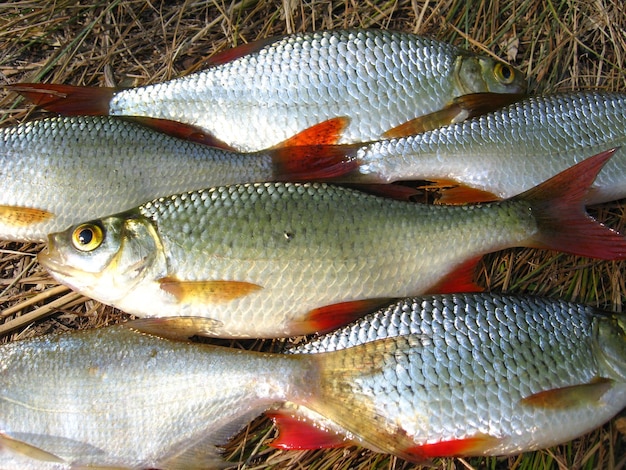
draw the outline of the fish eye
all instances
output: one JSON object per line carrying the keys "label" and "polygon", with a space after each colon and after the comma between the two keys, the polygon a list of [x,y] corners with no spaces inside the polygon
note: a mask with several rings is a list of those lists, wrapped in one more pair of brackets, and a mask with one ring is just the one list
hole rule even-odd
{"label": "fish eye", "polygon": [[75,248],[81,251],[86,252],[93,251],[101,245],[104,238],[104,234],[102,228],[98,225],[92,223],[80,224],[73,232],[72,237],[72,242]]}
{"label": "fish eye", "polygon": [[500,63],[496,63],[494,69],[494,73],[497,80],[504,84],[510,84],[514,81],[515,75],[514,69],[506,64]]}

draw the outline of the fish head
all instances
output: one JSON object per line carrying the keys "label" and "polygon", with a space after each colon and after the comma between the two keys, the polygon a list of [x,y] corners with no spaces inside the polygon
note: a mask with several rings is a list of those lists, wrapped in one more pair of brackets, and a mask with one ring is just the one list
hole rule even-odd
{"label": "fish head", "polygon": [[596,356],[603,370],[608,372],[609,376],[621,382],[626,382],[626,313],[609,313],[601,316],[597,322],[597,338],[594,346],[597,351]]}
{"label": "fish head", "polygon": [[456,77],[457,81],[457,85],[462,94],[479,93],[483,92],[500,93],[510,93],[517,94],[526,92],[527,84],[525,78],[521,71],[501,61],[488,57],[467,55],[469,56],[461,56],[457,64]]}
{"label": "fish head", "polygon": [[61,232],[48,235],[48,248],[39,254],[38,260],[51,274],[55,279],[79,292],[108,304],[115,303],[129,292],[142,280],[154,273],[164,271],[166,263],[162,245],[154,227],[149,220],[140,215],[132,213],[125,213],[79,224]]}

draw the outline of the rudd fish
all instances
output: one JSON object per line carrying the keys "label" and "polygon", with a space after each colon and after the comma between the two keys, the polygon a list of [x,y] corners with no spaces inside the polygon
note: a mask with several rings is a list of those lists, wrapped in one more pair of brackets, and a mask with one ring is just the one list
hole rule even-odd
{"label": "rudd fish", "polygon": [[420,460],[440,456],[507,455],[544,448],[573,439],[603,424],[626,406],[626,319],[623,314],[609,314],[587,306],[550,299],[487,294],[455,294],[451,295],[404,299],[349,326],[293,349],[292,353],[314,353],[323,370],[309,384],[313,404],[297,407],[289,406],[273,414],[282,434],[272,445],[284,449],[329,447],[348,444],[352,441],[411,460]]}
{"label": "rudd fish", "polygon": [[484,92],[517,94],[525,91],[525,80],[520,72],[499,61],[474,54],[446,43],[407,33],[366,29],[362,30],[339,30],[303,33],[252,42],[214,56],[206,70],[162,83],[124,90],[108,88],[86,88],[49,84],[20,84],[9,88],[22,93],[48,109],[62,113],[127,115],[163,118],[198,126],[215,138],[215,142],[242,151],[253,151],[271,147],[320,122],[337,117],[347,117],[352,120],[342,137],[342,144],[380,139],[384,132],[416,117],[440,110],[461,95]]}
{"label": "rudd fish", "polygon": [[388,452],[416,462],[437,456],[506,455],[546,447],[575,438],[607,421],[626,405],[626,357],[624,316],[562,301],[510,296],[456,295],[404,299],[348,327],[296,349],[297,354],[265,354],[173,340],[144,332],[154,326],[171,332],[182,319],[168,319],[156,326],[151,318],[112,327],[59,334],[15,342],[0,347],[0,454],[4,470],[68,470],[78,468],[221,468],[229,465],[222,462],[219,447],[253,418],[269,408],[280,432],[273,445],[280,448],[317,448],[358,443],[378,452]]}
{"label": "rudd fish", "polygon": [[178,469],[224,468],[218,447],[252,419],[290,392],[291,383],[297,384],[298,380],[290,375],[298,370],[280,357],[271,360],[263,354],[168,340],[134,331],[121,325],[114,327],[60,334],[9,343],[0,347],[0,456],[2,470],[71,470],[79,468]]}
{"label": "rudd fish", "polygon": [[614,259],[626,258],[626,239],[587,216],[580,201],[591,181],[612,152],[603,152],[522,195],[503,202],[464,207],[424,205],[381,198],[345,188],[322,184],[293,184],[271,183],[226,186],[161,198],[124,213],[80,224],[60,233],[50,235],[48,249],[41,252],[38,259],[57,280],[86,295],[138,316],[182,316],[191,317],[190,328],[201,334],[222,337],[271,337],[290,336],[334,328],[393,298],[428,292],[435,293],[473,289],[472,271],[482,254],[513,246],[545,247],[587,256]]}
{"label": "rudd fish", "polygon": [[[626,144],[626,94],[593,91],[531,97],[479,117],[404,138],[379,141],[364,146],[358,150],[359,174],[351,178],[356,181],[390,182],[399,180],[424,179],[436,182],[441,187],[452,187],[442,192],[442,203],[474,202],[511,197],[528,189],[595,153]],[[626,149],[620,148],[596,179],[585,199],[587,205],[626,197]],[[408,126],[396,132],[405,135],[422,129],[412,129]]]}
{"label": "rudd fish", "polygon": [[[111,117],[56,117],[0,128],[0,163],[2,178],[0,197],[0,238],[21,241],[44,241],[49,233],[61,230],[79,222],[128,209],[158,197],[214,185],[259,181],[322,178],[331,177],[354,168],[354,160],[329,147],[330,152],[312,143],[334,143],[346,122],[340,119],[330,120],[310,128],[274,149],[248,154],[240,154],[189,142],[187,138],[197,139],[193,130],[179,124],[158,120],[142,120],[142,125]],[[175,129],[185,140],[168,136],[145,125],[161,129]]]}

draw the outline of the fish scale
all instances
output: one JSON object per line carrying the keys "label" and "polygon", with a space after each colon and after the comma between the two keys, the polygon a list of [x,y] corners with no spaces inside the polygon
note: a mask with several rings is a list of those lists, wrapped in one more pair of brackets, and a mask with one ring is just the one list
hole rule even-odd
{"label": "fish scale", "polygon": [[[343,171],[344,162],[351,160],[342,153],[325,158],[323,150],[318,149],[309,154],[307,145],[299,147],[300,152],[285,148],[243,154],[203,145],[172,137],[142,125],[113,117],[81,116],[77,117],[53,117],[0,128],[0,165],[3,177],[0,195],[0,239],[24,241],[44,241],[50,232],[59,231],[79,222],[128,209],[158,197],[213,185],[282,179],[311,179],[318,170]],[[316,139],[318,131],[329,130],[331,135],[322,137],[333,140],[334,122],[327,122],[308,130]],[[299,138],[307,138],[306,131]]]}
{"label": "fish scale", "polygon": [[221,337],[276,337],[315,332],[341,325],[392,298],[445,289],[448,278],[452,289],[473,288],[469,263],[486,253],[511,246],[548,246],[581,254],[613,258],[626,257],[626,239],[589,218],[579,201],[587,183],[611,154],[605,153],[587,160],[571,170],[517,198],[497,203],[469,206],[439,206],[411,203],[374,196],[352,189],[321,183],[261,183],[225,186],[159,198],[130,211],[78,225],[49,237],[49,249],[40,253],[39,260],[57,280],[93,298],[139,316],[190,316],[208,320],[212,324],[201,333]]}
{"label": "fish scale", "polygon": [[402,299],[343,328],[291,349],[289,354],[267,354],[172,339],[181,319],[144,319],[104,328],[52,334],[0,346],[0,454],[4,469],[68,470],[79,467],[162,468],[224,468],[220,447],[252,419],[267,409],[276,421],[279,435],[272,445],[286,449],[358,444],[416,462],[437,456],[514,454],[567,441],[596,427],[612,417],[626,405],[626,353],[623,314],[610,314],[587,306],[556,300],[500,294],[456,294]]}
{"label": "fish scale", "polygon": [[522,74],[506,66],[513,74],[511,81],[497,77],[493,70],[498,61],[473,54],[449,44],[412,34],[379,30],[336,30],[296,34],[245,45],[242,52],[225,51],[229,59],[211,59],[213,65],[203,71],[158,84],[117,91],[106,106],[110,115],[139,115],[176,120],[201,127],[222,142],[240,151],[253,151],[271,147],[295,134],[324,120],[340,116],[350,117],[351,122],[342,137],[341,143],[363,142],[380,138],[384,132],[418,116],[440,110],[458,96],[478,92],[521,93],[525,88]]}
{"label": "fish scale", "polygon": [[[461,185],[461,189],[469,188],[492,195],[491,199],[503,199],[521,193],[595,153],[610,148],[621,147],[598,176],[586,198],[586,203],[594,204],[626,197],[626,132],[626,94],[595,91],[585,91],[530,97],[479,117],[407,137],[380,141],[360,147],[357,156],[360,166],[358,174],[348,178],[356,181],[387,182],[402,180],[444,180],[447,186]],[[442,202],[470,202],[483,199],[472,193],[460,193],[458,199],[452,189],[442,192]]]}
{"label": "fish scale", "polygon": [[[324,367],[313,393],[317,398],[311,408],[327,418],[316,425],[354,433],[374,448],[392,446],[396,452],[407,457],[429,457],[427,446],[434,443],[459,441],[464,448],[460,455],[507,454],[545,447],[570,439],[603,422],[626,405],[626,386],[623,381],[625,351],[622,336],[610,341],[614,321],[591,307],[550,299],[492,294],[455,294],[403,299],[348,326],[287,350],[292,354],[312,354]],[[582,395],[573,403],[565,399],[560,404],[558,392],[545,404],[528,398],[541,392],[594,383],[600,376],[621,382],[608,387],[602,399],[586,401]],[[331,350],[347,353],[330,357],[340,363],[326,364],[327,355]],[[619,365],[606,366],[606,360],[620,356]],[[610,350],[615,347],[622,353],[600,352],[605,347]],[[476,447],[464,439],[481,439]],[[308,411],[300,409],[301,419]]]}

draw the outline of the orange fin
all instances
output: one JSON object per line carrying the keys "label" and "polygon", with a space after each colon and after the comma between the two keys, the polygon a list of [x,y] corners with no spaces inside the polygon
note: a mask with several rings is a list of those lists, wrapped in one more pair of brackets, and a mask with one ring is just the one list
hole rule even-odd
{"label": "orange fin", "polygon": [[271,37],[254,41],[221,51],[210,57],[207,61],[207,66],[218,66],[257,52],[278,40],[278,37]]}
{"label": "orange fin", "polygon": [[424,188],[430,191],[435,190],[440,190],[439,196],[436,202],[439,204],[446,204],[450,205],[461,204],[467,204],[487,202],[492,202],[502,199],[490,192],[468,186],[451,179],[437,179],[432,185],[424,186]]}
{"label": "orange fin", "polygon": [[323,333],[334,330],[347,324],[390,303],[394,300],[390,298],[378,298],[374,299],[370,299],[351,301],[334,304],[318,308],[309,312],[305,320],[291,322],[290,329],[294,335],[302,335],[314,333]]}
{"label": "orange fin", "polygon": [[132,320],[123,324],[122,326],[138,331],[152,335],[174,340],[186,340],[194,335],[205,336],[214,336],[218,335],[220,330],[223,326],[223,322],[214,319],[199,317],[164,317],[160,318],[145,318]]}
{"label": "orange fin", "polygon": [[454,99],[452,103],[440,110],[418,117],[389,130],[382,135],[386,138],[398,138],[418,134],[429,131],[488,113],[518,101],[526,96],[522,94],[494,93],[475,93],[461,96]]}
{"label": "orange fin", "polygon": [[404,452],[418,461],[439,457],[454,457],[483,455],[500,443],[500,439],[486,434],[481,434],[471,437],[451,440],[419,445],[408,449]]}
{"label": "orange fin", "polygon": [[583,199],[597,174],[617,149],[611,149],[589,158],[562,172],[541,184],[511,199],[526,203],[537,221],[538,233],[525,246],[552,249],[577,255],[610,260],[626,259],[626,239],[617,232],[601,224],[586,213]]}
{"label": "orange fin", "polygon": [[89,87],[55,84],[26,83],[5,86],[8,90],[17,92],[35,104],[50,111],[70,116],[75,115],[107,115],[109,111],[109,104],[117,89],[108,87]]}
{"label": "orange fin", "polygon": [[338,143],[342,133],[348,125],[351,120],[347,117],[335,117],[314,125],[296,134],[290,138],[275,146],[274,148],[288,148],[302,146],[334,145]]}
{"label": "orange fin", "polygon": [[467,260],[464,262],[447,275],[440,281],[429,289],[427,293],[432,294],[444,294],[460,292],[481,292],[485,289],[474,282],[478,263],[483,258],[481,256]]}
{"label": "orange fin", "polygon": [[159,280],[160,288],[166,292],[174,296],[179,303],[186,303],[207,304],[211,303],[215,304],[224,303],[243,297],[262,289],[259,285],[242,281],[221,280],[201,281],[181,281],[171,277],[166,277]]}
{"label": "orange fin", "polygon": [[164,119],[139,116],[120,116],[119,119],[136,123],[151,129],[168,135],[177,138],[197,143],[230,151],[235,151],[235,149],[204,130],[196,126],[180,122]]}
{"label": "orange fin", "polygon": [[29,458],[42,462],[61,463],[65,463],[64,460],[44,450],[22,441],[17,440],[6,435],[7,434],[0,433],[0,449],[5,448],[9,449],[15,453],[20,454]]}
{"label": "orange fin", "polygon": [[25,207],[0,205],[0,222],[1,222],[7,225],[18,227],[23,227],[42,222],[48,220],[55,215],[45,210]]}
{"label": "orange fin", "polygon": [[603,395],[610,389],[614,382],[610,379],[600,378],[589,382],[591,383],[570,386],[539,392],[524,398],[520,401],[524,404],[535,407],[554,409],[564,409],[575,408],[588,403],[598,403]]}
{"label": "orange fin", "polygon": [[279,433],[278,437],[269,444],[272,447],[285,450],[304,450],[343,447],[352,444],[348,438],[319,426],[307,419],[282,410],[275,410],[277,411],[266,412],[266,416],[272,419]]}

